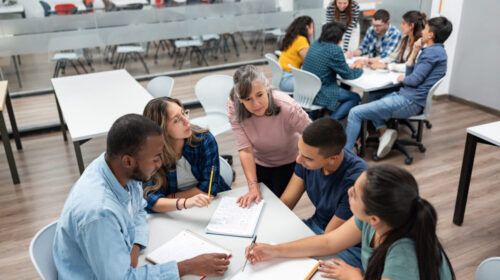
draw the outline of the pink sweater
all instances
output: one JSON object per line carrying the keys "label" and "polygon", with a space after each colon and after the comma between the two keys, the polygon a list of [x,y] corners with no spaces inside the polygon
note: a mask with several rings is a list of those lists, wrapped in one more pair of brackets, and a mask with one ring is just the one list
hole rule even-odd
{"label": "pink sweater", "polygon": [[248,147],[252,147],[256,164],[267,167],[276,167],[294,162],[298,153],[297,143],[300,135],[303,131],[311,122],[309,116],[293,98],[282,92],[274,90],[273,95],[275,104],[281,108],[279,115],[258,117],[253,115],[240,123],[236,122],[233,102],[229,99],[227,104],[229,117],[233,132],[235,136],[238,150],[241,150]]}

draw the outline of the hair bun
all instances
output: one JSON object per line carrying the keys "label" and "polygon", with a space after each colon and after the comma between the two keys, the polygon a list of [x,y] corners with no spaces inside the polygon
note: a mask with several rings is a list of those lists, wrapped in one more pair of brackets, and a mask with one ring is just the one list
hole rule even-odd
{"label": "hair bun", "polygon": [[427,20],[427,16],[425,12],[420,12],[420,13],[422,20],[426,21]]}

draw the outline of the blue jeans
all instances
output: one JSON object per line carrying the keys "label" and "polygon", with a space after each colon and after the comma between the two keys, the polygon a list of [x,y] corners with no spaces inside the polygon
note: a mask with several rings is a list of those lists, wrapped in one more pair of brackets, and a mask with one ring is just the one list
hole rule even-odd
{"label": "blue jeans", "polygon": [[362,121],[367,120],[372,121],[376,129],[385,128],[386,126],[384,122],[392,118],[400,118],[404,119],[416,115],[422,111],[422,107],[411,100],[396,93],[392,93],[384,96],[380,96],[380,99],[364,104],[355,107],[349,112],[346,130],[347,140],[345,148],[352,151],[360,131]]}
{"label": "blue jeans", "polygon": [[361,100],[360,96],[358,94],[340,87],[339,90],[340,90],[337,101],[339,103],[336,108],[336,111],[332,113],[330,117],[333,119],[338,120],[344,119],[348,114],[351,109],[352,108],[357,105],[358,105]]}
{"label": "blue jeans", "polygon": [[[341,259],[350,265],[359,268],[363,271],[361,260],[361,248],[356,246],[354,246],[336,254],[336,257]],[[324,233],[324,230],[311,219],[313,218],[311,218],[302,221],[316,234],[319,235]]]}
{"label": "blue jeans", "polygon": [[284,71],[281,80],[280,79],[279,89],[286,92],[293,92],[294,88],[294,79],[293,75],[289,72]]}

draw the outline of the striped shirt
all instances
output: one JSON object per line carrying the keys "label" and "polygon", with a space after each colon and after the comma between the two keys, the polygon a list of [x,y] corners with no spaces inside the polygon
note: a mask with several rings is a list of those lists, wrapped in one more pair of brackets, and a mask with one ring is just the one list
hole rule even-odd
{"label": "striped shirt", "polygon": [[[344,33],[343,40],[343,52],[348,51],[349,41],[350,43],[351,36],[353,29],[357,26],[359,19],[360,13],[360,9],[358,4],[356,1],[352,1],[351,4],[352,17],[351,22],[346,28],[346,32]],[[326,11],[326,22],[329,23],[335,21],[337,21],[335,17],[335,9],[333,1],[328,4]],[[339,18],[338,22],[343,23],[341,24],[347,25],[347,20],[348,18],[346,12],[339,11]]]}

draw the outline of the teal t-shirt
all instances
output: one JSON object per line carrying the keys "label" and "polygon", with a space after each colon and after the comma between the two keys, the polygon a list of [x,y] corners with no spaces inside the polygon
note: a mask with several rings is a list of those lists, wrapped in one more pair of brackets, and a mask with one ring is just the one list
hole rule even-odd
{"label": "teal t-shirt", "polygon": [[[386,256],[382,278],[387,278],[395,280],[416,280],[420,279],[418,265],[414,243],[413,239],[407,238],[402,238],[390,246]],[[362,244],[361,259],[363,270],[366,271],[368,261],[374,250],[370,245],[376,231],[367,223],[355,218],[355,222],[357,226],[362,232]],[[445,280],[452,279],[451,272],[444,255],[442,255],[442,262],[440,270],[440,280]]]}

